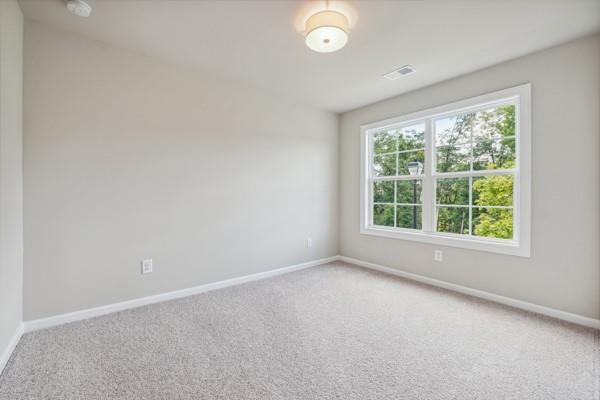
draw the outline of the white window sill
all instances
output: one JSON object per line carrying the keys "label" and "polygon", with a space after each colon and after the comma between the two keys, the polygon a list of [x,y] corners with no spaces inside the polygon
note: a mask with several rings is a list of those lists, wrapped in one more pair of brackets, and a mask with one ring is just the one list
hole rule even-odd
{"label": "white window sill", "polygon": [[530,257],[530,249],[517,241],[482,238],[478,238],[471,236],[462,236],[451,234],[407,230],[401,230],[393,228],[387,229],[385,227],[373,226],[361,228],[360,233],[367,235],[391,238],[445,246],[503,254],[524,257]]}

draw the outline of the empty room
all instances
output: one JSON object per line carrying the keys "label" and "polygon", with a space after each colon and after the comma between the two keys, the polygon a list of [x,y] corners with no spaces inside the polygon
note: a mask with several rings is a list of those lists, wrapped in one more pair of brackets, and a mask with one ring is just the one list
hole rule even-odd
{"label": "empty room", "polygon": [[318,400],[600,400],[600,0],[0,0],[0,400]]}

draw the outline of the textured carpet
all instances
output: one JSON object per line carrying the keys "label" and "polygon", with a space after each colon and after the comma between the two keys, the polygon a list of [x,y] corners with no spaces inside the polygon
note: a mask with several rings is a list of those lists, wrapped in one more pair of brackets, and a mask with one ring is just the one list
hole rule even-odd
{"label": "textured carpet", "polygon": [[589,329],[340,263],[334,263],[269,279],[65,325],[25,335],[0,380],[0,399],[232,399],[484,399],[489,400],[566,399],[597,400],[600,381],[599,332]]}

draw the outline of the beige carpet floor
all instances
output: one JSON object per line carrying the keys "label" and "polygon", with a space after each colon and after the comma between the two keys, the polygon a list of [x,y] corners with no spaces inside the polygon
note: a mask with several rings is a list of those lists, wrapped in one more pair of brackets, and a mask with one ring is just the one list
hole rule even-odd
{"label": "beige carpet floor", "polygon": [[544,400],[561,399],[597,400],[600,383],[600,337],[597,331],[340,263],[334,263],[269,279],[65,325],[25,335],[0,379],[0,399],[90,399],[367,399]]}

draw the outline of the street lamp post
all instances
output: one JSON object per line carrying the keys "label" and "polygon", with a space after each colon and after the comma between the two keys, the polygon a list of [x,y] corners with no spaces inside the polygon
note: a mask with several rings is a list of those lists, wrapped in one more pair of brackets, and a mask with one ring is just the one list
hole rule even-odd
{"label": "street lamp post", "polygon": [[[417,183],[416,179],[412,179],[413,193],[413,221],[412,225],[413,229],[416,229],[417,225]],[[411,176],[417,176],[421,175],[423,168],[423,163],[417,161],[407,163],[407,168]]]}

